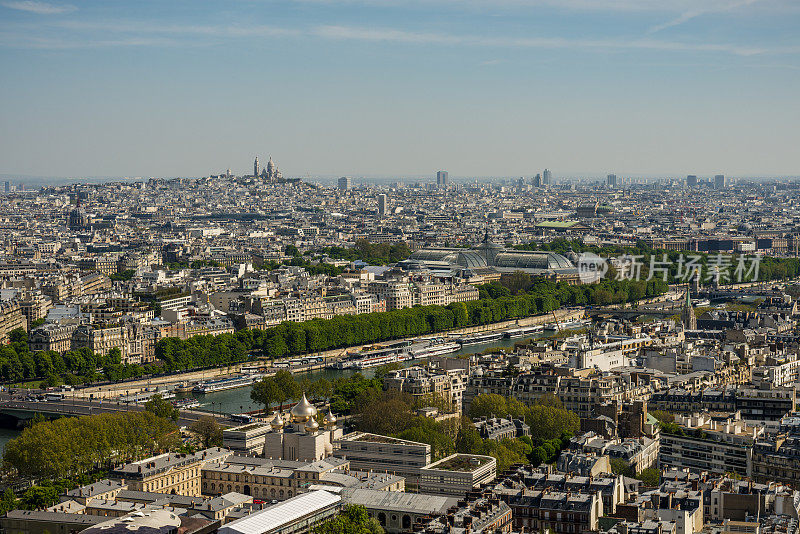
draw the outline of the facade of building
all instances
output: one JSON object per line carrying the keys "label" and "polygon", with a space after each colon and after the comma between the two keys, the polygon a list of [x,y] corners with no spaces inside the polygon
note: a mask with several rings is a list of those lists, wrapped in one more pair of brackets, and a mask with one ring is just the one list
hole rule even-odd
{"label": "facade of building", "polygon": [[493,481],[497,474],[496,470],[497,464],[496,459],[490,456],[459,454],[454,454],[421,468],[420,471],[419,492],[440,495],[447,495],[462,496],[483,484],[487,484]]}
{"label": "facade of building", "polygon": [[114,475],[125,480],[129,490],[162,493],[173,493],[181,495],[194,496],[201,496],[201,469],[208,462],[225,459],[231,455],[232,451],[220,448],[202,450],[194,454],[174,453],[168,453],[127,464],[115,470]]}
{"label": "facade of building", "polygon": [[334,455],[340,458],[346,458],[350,463],[352,469],[363,471],[378,470],[405,477],[408,488],[415,488],[419,482],[420,470],[431,463],[431,448],[429,444],[419,443],[392,437],[360,432],[355,432],[341,437],[335,443]]}
{"label": "facade of building", "polygon": [[685,468],[719,474],[734,473],[743,476],[751,476],[753,467],[752,458],[753,444],[764,432],[763,427],[754,427],[742,420],[740,414],[712,414],[687,416],[676,415],[677,427],[674,432],[662,431],[659,458],[659,463],[662,467]]}

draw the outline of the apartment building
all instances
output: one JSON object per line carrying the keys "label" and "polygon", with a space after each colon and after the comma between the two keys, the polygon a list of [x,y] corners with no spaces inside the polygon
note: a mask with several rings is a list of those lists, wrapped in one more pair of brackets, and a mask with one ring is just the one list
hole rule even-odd
{"label": "apartment building", "polygon": [[385,436],[360,432],[354,432],[344,436],[334,442],[333,455],[339,458],[346,458],[350,463],[352,469],[361,471],[378,470],[405,477],[407,487],[414,488],[419,484],[420,470],[431,463],[431,445]]}
{"label": "apartment building", "polygon": [[137,491],[196,496],[201,495],[201,470],[204,465],[210,462],[224,460],[232,454],[230,450],[219,448],[211,448],[193,454],[177,453],[167,453],[130,463],[118,468],[114,472],[115,476],[125,480],[129,490]]}
{"label": "apartment building", "polygon": [[46,317],[47,313],[53,306],[52,299],[38,291],[25,291],[20,295],[19,302],[22,312],[26,319],[28,330],[33,322]]}
{"label": "apartment building", "polygon": [[577,533],[594,532],[599,530],[599,519],[603,514],[602,501],[598,493],[575,493],[546,490],[520,490],[517,494],[507,497],[506,501],[511,508],[515,529],[534,532]]}
{"label": "apartment building", "polygon": [[387,311],[404,308],[412,307],[414,303],[413,293],[410,284],[406,282],[396,281],[375,281],[368,284],[367,289],[368,292],[375,295],[378,299],[386,302],[386,307]]}
{"label": "apartment building", "polygon": [[659,458],[660,467],[684,468],[721,474],[734,473],[743,476],[751,476],[753,467],[752,458],[753,444],[764,434],[764,428],[760,426],[751,426],[741,419],[741,415],[737,412],[733,415],[726,413],[700,413],[688,416],[676,415],[676,428],[662,431]]}
{"label": "apartment building", "polygon": [[122,354],[123,359],[126,357],[128,348],[127,339],[127,329],[123,326],[117,326],[102,328],[84,324],[77,327],[72,336],[72,349],[87,348],[98,354],[106,355],[113,349],[119,349]]}
{"label": "apartment building", "polygon": [[6,301],[0,301],[0,344],[8,342],[8,334],[15,329],[20,328],[27,331],[27,322],[18,300],[10,300]]}
{"label": "apartment building", "polygon": [[78,324],[52,324],[45,324],[32,330],[29,335],[29,345],[32,351],[52,351],[62,353],[71,350],[73,335],[78,328]]}
{"label": "apartment building", "polygon": [[415,397],[422,398],[433,396],[443,399],[451,403],[456,410],[460,411],[468,377],[468,369],[439,369],[432,367],[422,367],[414,366],[391,372],[384,377],[384,385],[387,389],[405,392]]}
{"label": "apartment building", "polygon": [[209,495],[220,495],[231,492],[239,493],[263,500],[283,500],[291,498],[314,484],[324,483],[326,474],[331,473],[346,474],[349,469],[347,460],[332,457],[310,463],[292,461],[272,460],[265,464],[260,458],[236,457],[235,461],[230,462],[222,459],[206,463],[201,469],[201,483],[202,493]]}
{"label": "apartment building", "polygon": [[755,443],[752,453],[752,477],[755,482],[768,483],[773,481],[789,485],[793,487],[800,487],[800,435],[790,433],[768,438],[764,437]]}
{"label": "apartment building", "polygon": [[741,387],[735,388],[731,387],[723,390],[715,389],[706,389],[696,392],[679,389],[672,389],[655,393],[650,397],[649,406],[651,410],[660,410],[684,414],[705,411],[734,412],[740,411],[743,418],[749,420],[763,420],[776,421],[795,409],[796,399],[796,392],[791,388],[760,389]]}
{"label": "apartment building", "polygon": [[466,454],[453,454],[420,469],[419,492],[428,494],[462,496],[484,484],[492,482],[496,477],[497,460],[490,456]]}

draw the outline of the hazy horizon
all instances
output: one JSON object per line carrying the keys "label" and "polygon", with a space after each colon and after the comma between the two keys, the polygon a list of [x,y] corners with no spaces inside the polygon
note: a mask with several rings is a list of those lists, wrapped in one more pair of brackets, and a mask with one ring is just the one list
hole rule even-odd
{"label": "hazy horizon", "polygon": [[[800,4],[787,0],[239,0],[227,2],[177,0],[170,2],[0,0],[0,60],[3,66],[0,132],[0,172],[12,176],[202,176],[231,170],[238,175],[248,171],[256,154],[265,162],[271,154],[286,176],[429,177],[438,169],[447,169],[453,177],[527,176],[551,167],[555,176],[593,174],[684,176],[793,176],[800,173],[797,126],[800,115]],[[558,169],[597,169],[592,173]]]}

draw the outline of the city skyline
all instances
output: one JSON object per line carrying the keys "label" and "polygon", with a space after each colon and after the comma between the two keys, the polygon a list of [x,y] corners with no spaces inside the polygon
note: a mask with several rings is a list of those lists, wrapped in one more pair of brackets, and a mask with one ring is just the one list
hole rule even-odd
{"label": "city skyline", "polygon": [[780,176],[797,174],[795,123],[800,107],[794,95],[800,76],[800,45],[796,32],[800,8],[785,0],[631,2],[626,0],[583,1],[507,0],[501,2],[329,1],[198,3],[50,2],[0,1],[0,59],[4,66],[0,157],[2,174],[46,176],[202,176],[250,159],[255,151],[280,155],[285,176],[351,175],[416,176],[444,166],[454,176],[520,176],[547,165],[566,174],[714,175],[723,167],[727,176]]}

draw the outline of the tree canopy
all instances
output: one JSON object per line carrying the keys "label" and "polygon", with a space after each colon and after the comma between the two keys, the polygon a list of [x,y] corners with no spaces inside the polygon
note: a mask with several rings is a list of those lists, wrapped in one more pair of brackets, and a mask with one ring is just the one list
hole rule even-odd
{"label": "tree canopy", "polygon": [[73,418],[69,417],[39,423],[24,429],[20,435],[7,444],[3,456],[4,467],[15,470],[20,476],[34,478],[58,479],[85,473],[112,462],[122,463],[174,448],[179,443],[179,434],[175,424],[148,411],[109,413]]}

